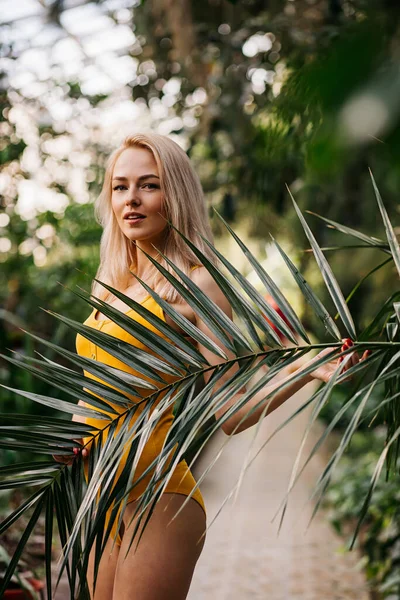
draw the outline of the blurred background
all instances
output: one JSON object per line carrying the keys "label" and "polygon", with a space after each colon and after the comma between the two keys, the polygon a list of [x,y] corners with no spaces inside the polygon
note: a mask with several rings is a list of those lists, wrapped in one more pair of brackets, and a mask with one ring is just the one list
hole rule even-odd
{"label": "blurred background", "polygon": [[[2,354],[39,352],[54,360],[52,351],[35,344],[22,330],[26,329],[69,349],[75,349],[72,332],[44,310],[54,311],[83,322],[90,309],[71,292],[79,286],[88,290],[98,264],[100,230],[93,217],[93,202],[101,188],[106,158],[128,133],[151,130],[171,137],[189,154],[202,181],[217,245],[255,283],[255,276],[211,209],[216,208],[260,259],[315,338],[326,342],[323,330],[310,313],[284,265],[271,244],[270,232],[279,242],[331,312],[336,314],[286,189],[287,183],[332,267],[346,297],[360,279],[386,258],[378,249],[357,248],[356,241],[331,228],[307,210],[378,238],[386,238],[367,168],[372,170],[395,230],[399,234],[400,138],[400,4],[395,0],[85,0],[0,0],[0,336]],[[376,504],[375,516],[369,515],[374,546],[364,548],[369,576],[381,583],[395,577],[400,582],[399,556],[400,522],[397,492],[386,487],[384,509]],[[399,286],[392,262],[365,280],[348,303],[358,331],[365,327],[378,309]],[[343,471],[332,494],[333,519],[338,530],[360,509],[359,482]],[[62,393],[7,362],[0,359],[0,384],[62,398]],[[354,456],[365,462],[357,474],[362,478],[382,425],[378,421],[353,444]],[[0,399],[2,412],[44,412],[48,409],[1,388]],[[19,453],[1,448],[2,465],[20,461]],[[3,494],[2,505],[5,511],[11,500]],[[343,491],[350,479],[355,489]],[[343,511],[343,497],[350,503]],[[334,399],[340,407],[339,392]]]}

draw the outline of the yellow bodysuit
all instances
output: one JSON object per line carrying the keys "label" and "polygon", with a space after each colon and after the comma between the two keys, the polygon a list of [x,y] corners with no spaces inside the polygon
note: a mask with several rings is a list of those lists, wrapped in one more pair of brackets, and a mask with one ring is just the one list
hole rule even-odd
{"label": "yellow bodysuit", "polygon": [[[163,414],[155,426],[141,453],[135,473],[133,481],[140,477],[161,451],[165,439],[173,421],[173,407],[171,406]],[[76,337],[76,349],[78,354],[98,361],[132,374],[144,377],[127,365],[79,334]],[[92,327],[137,347],[146,350],[153,355],[155,354],[141,342],[128,333],[109,319],[99,320],[94,319],[98,310],[94,309],[84,322],[86,326]],[[196,483],[185,460],[181,460],[176,467],[164,491],[168,493],[176,493],[188,496],[193,489]],[[137,499],[145,490],[153,474],[153,469],[129,492],[128,503]],[[165,318],[163,310],[152,297],[148,296],[140,303],[160,318],[165,322]],[[163,334],[135,311],[132,309],[125,312],[132,319],[145,326],[150,330],[167,339]],[[85,419],[85,423],[103,429],[109,423],[103,420],[89,417]],[[127,447],[122,456],[116,475],[117,478],[124,468],[129,451]],[[204,502],[198,487],[193,493],[192,498],[197,501],[205,512]],[[113,386],[84,370],[85,376],[98,381],[113,388]],[[125,412],[125,408],[107,401],[113,409],[119,413]],[[111,531],[111,536],[115,538],[118,516]],[[105,527],[107,528],[113,504],[107,512]],[[86,479],[88,481],[88,465],[86,460],[84,467]],[[173,377],[162,375],[169,382],[175,381]],[[116,543],[121,545],[121,538],[118,532]],[[110,412],[96,408],[101,412],[114,416]],[[123,421],[122,417],[116,429],[120,429]],[[131,396],[132,402],[138,402],[137,397]],[[84,443],[90,442],[90,437],[84,438]]]}

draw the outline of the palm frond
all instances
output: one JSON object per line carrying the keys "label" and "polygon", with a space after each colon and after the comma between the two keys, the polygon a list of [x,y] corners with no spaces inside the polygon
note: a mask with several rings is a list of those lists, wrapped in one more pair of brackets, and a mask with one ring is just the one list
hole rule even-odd
{"label": "palm frond", "polygon": [[316,240],[302,214],[290,191],[289,186],[287,188],[298,216],[313,250],[317,262],[327,287],[327,289],[341,317],[343,323],[349,335],[353,339],[357,338],[354,323],[342,292],[329,264],[322,252]]}
{"label": "palm frond", "polygon": [[[163,257],[170,266],[178,275],[185,285],[182,285],[178,279],[172,275],[149,254],[142,250],[146,256],[164,276],[179,292],[189,305],[201,318],[206,323],[209,328],[221,341],[225,347],[235,353],[235,347],[229,336],[238,344],[242,345],[250,351],[252,351],[252,347],[250,343],[240,330],[227,316],[218,305],[211,301],[203,291],[180,269],[171,262],[169,258],[162,254]],[[210,263],[205,256],[204,259],[207,263],[207,268],[213,268],[211,273],[218,282],[225,277],[216,275],[216,269]],[[142,281],[137,277],[136,278],[142,283]]]}
{"label": "palm frond", "polygon": [[359,247],[366,247],[379,248],[388,254],[392,254],[387,243],[383,240],[370,236],[334,221],[316,213],[312,211],[308,210],[306,212],[322,220],[328,224],[332,228],[365,242],[365,245]]}
{"label": "palm frond", "polygon": [[366,516],[368,508],[370,504],[373,492],[379,480],[380,475],[384,466],[387,455],[393,444],[398,441],[400,434],[400,427],[398,427],[385,446],[379,457],[372,476],[369,488],[359,515],[359,518],[353,534],[349,549],[353,548],[362,524]]}
{"label": "palm frond", "polygon": [[[390,257],[375,267],[370,270],[366,275],[361,278],[353,288],[349,294],[346,299],[346,304],[348,304],[351,299],[355,294],[364,282],[373,274],[392,261],[392,258]],[[339,313],[337,313],[334,318],[336,319],[339,317]]]}
{"label": "palm frond", "polygon": [[282,526],[284,516],[287,508],[288,496],[293,487],[295,481],[304,447],[313,425],[322,409],[328,401],[339,376],[340,368],[339,364],[333,375],[327,384],[323,389],[313,409],[302,438],[300,445],[290,476],[288,487],[283,505],[279,527],[279,532]]}
{"label": "palm frond", "polygon": [[[214,209],[216,213],[231,235],[235,240],[264,285],[267,291],[286,315],[290,325],[303,339],[307,343],[311,343],[301,322],[283,294],[269,275],[242,241],[218,212]],[[286,337],[297,344],[297,341],[287,334],[290,333],[285,326],[285,322],[281,319],[277,319],[272,322],[281,328]],[[268,311],[270,318],[275,317],[275,314],[273,315]]]}
{"label": "palm frond", "polygon": [[[265,335],[268,343],[273,346],[277,345],[282,346],[280,339],[275,332],[253,307],[249,301],[227,279],[220,270],[207,259],[206,267],[213,278],[229,300],[233,310],[243,321],[254,343],[261,349],[265,346],[256,331],[255,324],[258,325]],[[236,279],[240,282],[241,286],[259,306],[261,305],[274,321],[274,323],[280,322],[281,325],[288,334],[289,339],[295,343],[297,343],[281,318],[268,305],[264,299],[239,272],[232,264],[223,257],[206,238],[200,236],[206,244],[214,253]],[[174,227],[171,223],[170,225],[185,242],[201,261],[203,255],[192,242]]]}
{"label": "palm frond", "polygon": [[46,495],[45,514],[45,561],[46,583],[47,599],[52,600],[52,563],[51,565],[52,557],[53,531],[54,519],[54,498],[52,489],[50,487]]}
{"label": "palm frond", "polygon": [[381,213],[388,241],[392,255],[393,260],[397,269],[399,275],[400,277],[400,247],[395,234],[388,215],[384,205],[382,199],[371,170],[369,169],[377,202]]}
{"label": "palm frond", "polygon": [[75,414],[90,418],[94,416],[99,419],[106,420],[111,420],[111,417],[91,408],[86,408],[79,406],[72,402],[61,400],[57,398],[53,398],[35,393],[9,387],[3,384],[0,384],[1,387],[20,395],[33,401],[44,405],[54,409],[72,414]]}
{"label": "palm frond", "polygon": [[[62,546],[57,585],[65,569],[73,595],[76,591],[81,599],[89,598],[86,577],[90,551],[95,548],[95,573],[112,529],[119,529],[130,493],[146,482],[145,489],[139,499],[130,544],[142,535],[158,500],[167,487],[176,467],[195,445],[196,450],[189,467],[216,430],[230,424],[223,448],[232,436],[250,423],[259,424],[278,394],[285,394],[311,372],[335,358],[371,348],[374,354],[342,375],[337,374],[318,390],[269,437],[266,443],[282,428],[314,402],[314,408],[297,456],[283,503],[283,517],[288,496],[306,465],[345,413],[352,407],[357,406],[340,444],[320,478],[315,492],[320,498],[359,424],[371,413],[367,402],[377,384],[387,385],[387,394],[377,409],[388,412],[389,447],[379,461],[363,511],[365,511],[384,461],[390,466],[391,453],[396,451],[400,416],[395,404],[400,348],[400,292],[391,296],[358,338],[351,314],[334,274],[292,196],[294,206],[316,258],[320,270],[346,331],[355,341],[352,349],[340,353],[341,334],[332,317],[291,260],[277,242],[273,240],[299,289],[334,342],[312,344],[299,318],[280,289],[229,225],[222,220],[266,290],[278,304],[285,318],[281,318],[269,305],[265,298],[228,259],[204,239],[217,260],[214,265],[182,232],[176,231],[202,264],[227,298],[239,323],[233,321],[180,269],[165,255],[168,270],[146,253],[147,257],[207,326],[219,344],[184,317],[139,278],[135,276],[163,311],[160,317],[121,292],[100,281],[103,286],[131,309],[129,313],[121,312],[83,290],[74,293],[91,307],[98,310],[140,343],[146,350],[49,310],[48,314],[128,367],[128,372],[76,354],[25,330],[25,334],[86,373],[55,363],[38,352],[39,358],[0,355],[4,359],[60,390],[67,400],[1,385],[6,389],[60,412],[105,421],[102,428],[57,417],[13,414],[5,415],[0,430],[0,447],[29,451],[39,455],[72,453],[77,439],[83,438],[90,451],[85,465],[89,476],[86,482],[83,461],[78,457],[70,467],[46,460],[0,468],[0,489],[33,486],[34,493],[0,524],[0,534],[33,509],[27,528],[7,571],[8,580],[40,515],[45,510],[45,532],[47,591],[51,599],[51,566],[49,557],[53,530],[56,523]],[[328,399],[333,388],[351,374],[356,378],[366,373],[372,378],[346,401],[313,447],[304,465],[300,468],[300,458],[311,425]],[[390,254],[398,269],[400,264],[399,247],[379,194],[375,189],[389,244],[333,222],[328,224]],[[159,423],[177,405],[173,423],[158,455],[139,474],[138,465],[142,452]],[[274,378],[280,371],[311,351],[328,347],[333,350],[274,386]],[[257,430],[254,426],[254,435],[237,482],[222,503],[221,510],[230,495],[238,493],[247,469],[258,454],[250,458]],[[220,456],[222,448],[198,479],[192,495]],[[283,332],[295,345],[290,348],[283,346],[273,327]],[[214,359],[207,360],[185,335],[209,350]],[[151,331],[129,315],[134,311],[152,325]],[[181,335],[165,321],[166,314],[183,330]],[[253,384],[254,375],[266,364],[269,369]],[[122,457],[127,450],[128,458],[121,473],[117,474]],[[198,382],[209,375],[207,383],[199,392]],[[201,429],[203,434],[199,444],[197,435]],[[384,331],[387,341],[379,341]],[[301,346],[296,335],[305,342]]]}
{"label": "palm frond", "polygon": [[[113,391],[107,386],[94,380],[89,380],[78,372],[55,365],[54,367],[52,362],[45,361],[23,356],[19,359],[12,359],[11,357],[1,356],[6,360],[12,364],[24,367],[24,369],[47,383],[56,387],[77,400],[85,398],[90,404],[100,409],[109,409],[109,404],[101,398],[93,398],[93,395],[83,390],[83,387],[97,394],[107,393],[107,398],[120,406],[129,406],[126,397],[122,393]],[[38,368],[32,367],[30,363],[38,364]],[[124,389],[131,391],[126,385]],[[110,412],[117,413],[112,408]],[[97,366],[97,372],[101,372],[99,368]],[[118,382],[117,377],[114,381]]]}
{"label": "palm frond", "polygon": [[[161,333],[167,337],[171,336],[170,338],[174,345],[175,352],[179,352],[185,362],[201,367],[207,362],[204,356],[189,342],[179,333],[172,329],[159,317],[140,303],[126,296],[114,288],[104,283],[104,287],[119,299],[124,301],[127,298],[126,304],[138,314],[143,317]],[[170,316],[175,318],[182,328],[182,321],[187,326],[192,325],[190,321],[181,316],[181,314],[164,301],[164,307],[161,303],[162,298],[156,294],[157,303],[165,310],[165,306],[170,309]],[[77,296],[84,299],[89,298],[89,294],[83,291],[82,293],[74,292]],[[149,294],[154,291],[146,285],[146,288]],[[190,328],[190,335],[192,336],[192,329]],[[198,329],[193,326],[194,330]]]}
{"label": "palm frond", "polygon": [[339,340],[341,339],[341,334],[335,323],[327,310],[313,291],[303,276],[283,250],[276,240],[271,236],[272,240],[284,260],[300,290],[311,307],[324,326],[328,333],[330,333],[334,339]]}
{"label": "palm frond", "polygon": [[[136,276],[138,280],[152,297],[161,307],[164,313],[168,314],[172,319],[176,323],[185,331],[187,335],[207,348],[216,355],[226,359],[227,357],[226,353],[216,344],[206,336],[194,325],[147,285],[148,284]],[[159,330],[172,340],[176,339],[180,345],[182,336],[176,333],[176,331],[159,318],[154,319],[155,314],[143,307],[141,313],[138,307],[134,309],[151,323],[156,325]],[[200,362],[202,360],[207,364],[204,357],[192,346],[193,350],[199,358]],[[103,284],[110,292],[114,289],[107,285]],[[189,346],[192,345],[185,340],[185,344]],[[117,296],[121,299],[121,293]]]}
{"label": "palm frond", "polygon": [[[157,359],[147,352],[128,343],[112,336],[99,330],[96,330],[87,325],[82,325],[68,318],[50,311],[46,311],[68,325],[75,332],[80,334],[94,344],[113,356],[133,369],[163,384],[164,380],[158,372],[170,375],[180,375],[180,371],[172,367],[165,362]],[[125,316],[127,322],[130,317]]]}
{"label": "palm frond", "polygon": [[41,514],[45,500],[43,491],[39,499],[33,513],[23,533],[15,551],[0,584],[0,597],[3,597],[4,593],[13,574],[18,564],[20,558],[27,542]]}

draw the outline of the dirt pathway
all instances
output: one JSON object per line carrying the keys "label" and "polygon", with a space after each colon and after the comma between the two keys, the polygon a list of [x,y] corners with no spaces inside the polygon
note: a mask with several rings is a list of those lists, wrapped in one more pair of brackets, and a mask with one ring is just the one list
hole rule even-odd
{"label": "dirt pathway", "polygon": [[[344,543],[336,535],[322,514],[318,514],[307,530],[312,507],[308,499],[316,479],[324,466],[325,455],[314,458],[293,490],[280,534],[277,537],[278,519],[271,521],[285,493],[294,459],[298,450],[308,418],[308,413],[299,417],[271,440],[246,473],[236,504],[230,500],[209,529],[204,549],[196,569],[188,600],[367,600],[368,594],[360,563],[360,557],[355,551],[343,555]],[[231,440],[201,487],[207,508],[209,524],[217,512],[224,498],[234,485],[254,433],[252,429],[241,433]],[[259,448],[268,437],[314,390],[311,382],[294,397],[263,421],[255,448]],[[226,436],[222,433],[216,435],[205,451],[195,470],[195,475],[199,476],[207,464],[218,451]],[[318,424],[312,432],[308,449],[322,427]]]}

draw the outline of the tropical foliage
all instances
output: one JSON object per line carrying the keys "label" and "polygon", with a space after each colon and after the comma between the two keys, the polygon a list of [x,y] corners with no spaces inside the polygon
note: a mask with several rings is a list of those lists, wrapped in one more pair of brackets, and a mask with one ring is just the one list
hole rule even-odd
{"label": "tropical foliage", "polygon": [[[393,477],[388,482],[383,477],[377,483],[372,502],[368,508],[357,539],[359,547],[363,554],[364,571],[369,583],[372,597],[397,598],[400,594],[399,538],[400,534],[400,494],[398,478]],[[332,482],[324,500],[324,505],[330,521],[337,531],[344,537],[352,536],[364,498],[368,492],[373,471],[380,454],[385,435],[385,429],[381,426],[368,432],[364,431],[355,433],[348,451],[333,476]]]}
{"label": "tropical foliage", "polygon": [[[51,548],[53,528],[56,520],[63,549],[61,572],[66,568],[72,595],[76,592],[80,598],[88,598],[86,574],[90,549],[96,544],[96,569],[120,505],[120,524],[127,499],[141,448],[165,410],[177,402],[175,420],[161,453],[148,468],[151,480],[140,500],[136,515],[138,519],[132,538],[136,536],[146,508],[144,527],[175,466],[190,450],[199,429],[203,426],[203,436],[192,461],[212,434],[235,412],[239,410],[284,367],[313,350],[329,347],[333,350],[305,369],[293,373],[290,384],[340,354],[342,334],[335,321],[278,242],[274,242],[300,290],[325,329],[329,342],[312,345],[300,320],[270,276],[228,224],[224,222],[268,292],[280,307],[289,325],[269,306],[264,297],[217,249],[209,245],[219,260],[218,266],[212,265],[190,241],[184,238],[231,303],[235,316],[233,322],[181,271],[166,257],[170,271],[153,262],[235,358],[229,361],[224,351],[170,306],[142,281],[148,292],[191,338],[205,346],[218,357],[218,364],[210,365],[194,346],[146,308],[113,288],[108,288],[131,308],[149,320],[168,340],[142,327],[127,316],[84,291],[75,294],[156,351],[156,357],[58,313],[50,313],[74,332],[80,333],[139,373],[134,376],[75,354],[54,343],[29,332],[24,332],[71,363],[68,367],[42,356],[1,356],[7,361],[62,390],[70,397],[67,401],[21,389],[6,388],[46,407],[70,414],[101,417],[110,434],[103,444],[101,429],[94,434],[83,424],[52,416],[6,414],[0,430],[0,447],[37,453],[47,456],[63,452],[72,454],[77,438],[90,437],[89,484],[85,484],[82,461],[77,458],[70,467],[47,460],[10,465],[0,468],[2,490],[32,485],[35,492],[2,522],[0,532],[4,532],[21,516],[33,511],[4,579],[0,595],[4,590],[41,513],[45,512],[45,523],[47,591],[51,599]],[[332,420],[310,454],[309,460],[343,415],[356,407],[337,447],[316,486],[316,512],[335,468],[361,422],[370,416],[369,400],[377,385],[385,384],[385,395],[381,402],[373,407],[374,414],[384,412],[387,429],[387,438],[370,482],[354,533],[355,539],[384,465],[389,476],[395,476],[400,434],[400,421],[397,398],[400,350],[399,329],[400,312],[398,299],[390,296],[363,331],[357,332],[343,293],[322,251],[293,197],[293,203],[341,322],[342,331],[354,340],[354,350],[372,349],[372,355],[343,374],[337,369],[327,384],[320,387],[290,419],[313,403],[311,423],[328,402],[334,386],[353,374],[357,385]],[[375,182],[372,178],[378,204],[385,226],[387,241],[379,240],[331,221],[329,225],[356,239],[365,249],[378,248],[394,263],[395,270],[400,274],[400,248]],[[239,401],[217,419],[209,419],[237,391],[247,385],[247,390]],[[114,475],[127,442],[130,446],[128,461],[118,480]],[[215,392],[214,387],[235,362],[240,368]],[[260,402],[265,415],[273,395],[287,384],[287,380]],[[270,323],[285,334],[294,345],[285,348]],[[195,393],[197,382],[208,371],[212,377],[199,393]],[[262,365],[268,365],[268,370],[255,384],[250,382]],[[81,374],[80,368],[100,377],[105,383],[94,382]],[[301,473],[296,459],[288,493]],[[105,531],[105,513],[111,506],[113,515]],[[122,414],[112,410],[106,400],[124,408]],[[138,404],[132,404],[124,394],[138,395]],[[136,387],[147,388],[148,396],[139,396]],[[114,417],[99,412],[97,408],[106,408]],[[76,404],[77,400],[84,400],[86,407]],[[124,420],[119,431],[117,425],[122,416]],[[144,407],[137,418],[138,405]],[[166,464],[172,451],[172,462]],[[171,374],[175,381],[167,383]],[[197,480],[200,486],[204,475]],[[157,402],[157,411],[151,412]]]}
{"label": "tropical foliage", "polygon": [[[0,154],[3,175],[1,206],[10,220],[0,220],[0,302],[29,321],[40,318],[40,331],[51,332],[55,323],[46,312],[38,316],[36,296],[43,306],[71,302],[72,294],[58,295],[57,279],[73,288],[79,276],[74,267],[94,274],[99,232],[93,221],[90,200],[96,196],[102,183],[105,160],[126,130],[126,117],[120,129],[106,126],[110,109],[124,116],[127,103],[156,129],[181,141],[195,164],[210,204],[217,207],[225,218],[263,240],[266,229],[300,247],[303,234],[284,188],[285,181],[291,185],[301,206],[363,231],[375,231],[374,197],[368,182],[367,164],[373,168],[390,214],[398,208],[400,119],[397,107],[399,84],[397,65],[400,13],[398,3],[387,0],[278,1],[242,0],[226,2],[184,0],[185,9],[176,14],[170,7],[170,0],[120,0],[112,2],[78,0],[72,9],[60,0],[44,7],[38,33],[23,41],[23,19],[2,25],[4,42],[0,46],[4,75],[0,75],[0,124],[3,137]],[[96,85],[107,76],[108,58],[99,64],[83,51],[90,36],[71,35],[67,24],[74,20],[94,22],[90,33],[96,37],[95,23],[108,20],[113,41],[119,37],[119,27],[134,30],[135,41],[120,53],[121,70],[131,65],[131,79],[117,91],[95,92],[87,87],[86,72],[96,68]],[[351,303],[354,321],[369,320],[391,282],[382,269],[377,286],[368,286]],[[360,271],[367,267],[364,250],[355,248],[341,275],[342,290],[348,290]],[[22,186],[29,187],[29,196],[52,199],[27,215],[21,215]],[[19,331],[0,324],[7,346],[14,348],[22,340]],[[328,245],[331,231],[315,220],[313,230],[320,243]],[[24,76],[25,51],[31,48],[41,56]],[[316,276],[307,254],[298,265],[309,281]],[[64,72],[58,57],[72,55],[62,47],[70,41],[75,58]],[[331,254],[330,264],[339,273],[343,252]],[[60,113],[53,108],[55,95],[65,107]],[[318,291],[324,304],[330,301],[322,287]],[[77,303],[71,305],[77,320],[80,307]],[[77,175],[81,183],[78,189],[73,183]],[[41,29],[47,41],[40,45]],[[46,73],[44,65],[49,58],[51,66]],[[224,229],[216,226],[216,235]]]}

